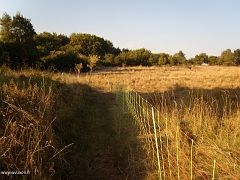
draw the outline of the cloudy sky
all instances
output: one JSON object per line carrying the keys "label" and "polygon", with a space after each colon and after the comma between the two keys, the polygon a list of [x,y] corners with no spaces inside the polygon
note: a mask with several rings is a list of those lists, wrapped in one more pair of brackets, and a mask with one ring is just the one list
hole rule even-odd
{"label": "cloudy sky", "polygon": [[163,52],[173,54],[181,50],[185,53],[187,58],[193,57],[197,54],[204,52],[210,55],[214,55],[219,56],[223,50],[229,49],[233,50],[240,48],[240,0],[181,0],[67,0],[1,0],[0,5],[0,14],[6,13],[12,16],[19,12],[25,17],[30,19],[37,33],[46,32],[54,32],[69,35],[72,33],[86,33],[93,34],[111,41],[115,47],[132,49],[145,48],[149,50],[153,53],[158,53]]}

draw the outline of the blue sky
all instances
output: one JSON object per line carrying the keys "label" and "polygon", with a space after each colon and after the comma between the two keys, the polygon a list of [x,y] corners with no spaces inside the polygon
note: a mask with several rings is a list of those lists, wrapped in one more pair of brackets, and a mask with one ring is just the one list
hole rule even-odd
{"label": "blue sky", "polygon": [[219,56],[223,50],[230,48],[233,51],[240,48],[240,0],[150,0],[59,0],[1,0],[0,5],[0,16],[5,12],[12,16],[18,11],[26,18],[30,19],[36,32],[40,33],[44,31],[53,32],[69,35],[72,33],[86,33],[93,34],[111,41],[115,47],[132,49],[145,48],[149,50],[153,53],[158,53],[163,52],[173,54],[181,50],[185,53],[187,58],[193,57],[197,54],[204,52],[210,55],[214,55]]}

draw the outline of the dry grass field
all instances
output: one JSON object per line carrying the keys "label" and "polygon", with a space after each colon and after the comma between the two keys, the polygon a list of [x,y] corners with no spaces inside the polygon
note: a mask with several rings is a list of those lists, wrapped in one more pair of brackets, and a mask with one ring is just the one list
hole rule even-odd
{"label": "dry grass field", "polygon": [[[140,94],[155,106],[161,112],[162,116],[167,118],[179,125],[185,124],[188,132],[192,134],[203,149],[213,157],[220,161],[224,167],[234,174],[236,177],[240,177],[240,158],[239,160],[240,151],[239,147],[240,143],[240,111],[239,107],[240,93],[240,67],[197,66],[192,66],[190,67],[129,67],[107,68],[103,68],[94,73],[90,78],[88,75],[83,75],[77,80],[90,84],[101,92],[110,92],[115,90],[115,87],[125,83],[132,89]],[[224,179],[229,178],[224,175],[219,173],[218,178]],[[198,159],[203,164],[199,166],[204,166],[204,160]]]}
{"label": "dry grass field", "polygon": [[[38,177],[41,171],[41,177],[53,176],[68,179],[153,179],[144,161],[143,152],[137,143],[137,131],[127,116],[123,115],[115,103],[115,88],[124,83],[147,99],[160,111],[163,116],[176,123],[183,123],[187,125],[186,129],[192,133],[202,147],[212,156],[219,160],[222,165],[237,177],[240,178],[240,111],[239,107],[240,93],[240,67],[193,66],[185,67],[172,67],[100,67],[91,75],[84,73],[79,76],[72,74],[64,73],[38,72],[31,70],[24,70],[20,72],[5,70],[1,72],[1,116],[3,120],[0,128],[1,138],[0,145],[4,151],[0,151],[1,170],[20,169],[31,170],[33,179]],[[9,135],[12,131],[24,134],[18,141]],[[22,152],[17,154],[18,160],[12,161],[17,152],[16,147]],[[217,179],[228,179],[219,174]],[[52,162],[59,163],[54,170]],[[61,174],[64,167],[64,173],[69,172],[68,176]],[[9,160],[13,164],[4,166]],[[27,153],[28,162],[23,159]],[[204,164],[204,159],[196,160]],[[17,127],[15,121],[21,125]],[[25,136],[27,141],[22,140]]]}
{"label": "dry grass field", "polygon": [[114,83],[122,83],[123,81],[127,84],[131,86],[131,88],[137,91],[142,93],[146,93],[161,92],[166,91],[176,86],[188,87],[190,88],[207,89],[222,88],[235,89],[239,87],[240,79],[239,77],[240,73],[240,69],[237,67],[229,67],[207,66],[192,66],[188,67],[174,66],[172,67],[169,66],[165,67],[129,67],[107,68],[102,68],[95,73],[93,75],[96,84],[103,85],[108,81]]}

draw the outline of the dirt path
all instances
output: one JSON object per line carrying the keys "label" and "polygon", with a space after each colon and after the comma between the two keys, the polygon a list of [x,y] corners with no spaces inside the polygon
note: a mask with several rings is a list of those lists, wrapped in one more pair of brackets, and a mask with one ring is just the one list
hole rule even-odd
{"label": "dirt path", "polygon": [[117,180],[124,179],[128,179],[129,175],[129,164],[130,148],[129,139],[132,135],[128,133],[129,125],[123,124],[129,121],[123,115],[121,109],[116,106],[115,93],[106,92],[106,93],[96,91],[92,91],[88,93],[87,101],[82,110],[78,112],[79,119],[76,123],[73,132],[68,132],[74,145],[71,160],[72,164],[74,164],[74,168],[73,173],[69,179],[104,179],[108,180],[112,179]]}
{"label": "dirt path", "polygon": [[119,142],[117,142],[117,134],[114,128],[114,124],[113,117],[114,113],[112,107],[115,106],[115,94],[109,93],[102,93],[94,92],[91,97],[92,99],[91,105],[88,110],[88,122],[91,127],[86,127],[86,131],[85,133],[88,146],[87,152],[83,153],[85,157],[81,157],[85,160],[85,166],[86,170],[84,174],[86,179],[125,179],[121,171],[120,167],[124,157],[120,157],[120,154],[116,153],[116,149],[121,149]]}

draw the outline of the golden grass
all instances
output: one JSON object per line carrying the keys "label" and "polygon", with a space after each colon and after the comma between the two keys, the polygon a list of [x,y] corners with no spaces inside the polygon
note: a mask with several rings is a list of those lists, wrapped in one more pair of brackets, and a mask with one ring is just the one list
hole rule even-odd
{"label": "golden grass", "polygon": [[[20,72],[12,71],[5,67],[0,67],[0,119],[0,170],[6,172],[11,172],[26,171],[30,174],[15,175],[11,174],[8,175],[0,173],[0,178],[19,179],[110,179],[121,179],[126,178],[135,179],[144,176],[145,171],[135,152],[136,146],[134,133],[130,127],[129,117],[124,117],[115,104],[115,96],[107,82],[103,84],[92,76],[86,75],[78,77],[71,74],[64,74],[48,72],[43,72],[31,69],[21,70]],[[123,122],[119,123],[120,118]]]}
{"label": "golden grass", "polygon": [[[240,130],[239,125],[240,121],[239,100],[240,90],[239,86],[240,78],[239,79],[240,69],[237,67],[205,67],[198,66],[194,67],[154,67],[108,68],[104,69],[98,73],[95,73],[91,78],[93,85],[99,88],[104,88],[101,84],[107,84],[111,90],[116,84],[120,84],[124,82],[129,85],[133,89],[149,100],[160,112],[163,118],[167,118],[172,122],[181,127],[181,130],[195,140],[200,147],[195,149],[195,153],[203,154],[201,149],[219,163],[236,177],[240,177],[240,158],[239,160],[240,151],[239,147],[240,141]],[[204,176],[209,178],[213,175],[210,169],[212,169],[212,160],[205,155],[196,155],[194,162],[196,162],[199,169],[204,172]],[[218,170],[214,177],[221,179],[228,179],[231,177],[225,172]],[[189,143],[186,141],[184,153],[189,154]],[[169,133],[175,134],[176,126],[172,126],[172,130],[169,126]],[[181,165],[184,167],[188,164],[183,161]],[[184,142],[182,138],[182,143]]]}
{"label": "golden grass", "polygon": [[[41,172],[42,177],[54,176],[59,169],[66,167],[74,172],[73,166],[67,165],[61,150],[72,143],[57,143],[61,139],[52,128],[53,123],[60,132],[65,132],[68,125],[75,130],[74,134],[81,129],[68,122],[64,124],[67,119],[75,117],[75,109],[84,109],[85,95],[94,96],[90,93],[89,86],[98,93],[111,94],[115,92],[116,87],[124,83],[147,99],[159,109],[162,115],[176,124],[184,124],[183,130],[193,134],[200,146],[237,177],[240,177],[240,162],[239,158],[240,152],[240,113],[239,109],[240,81],[240,69],[236,67],[188,66],[190,67],[127,67],[107,68],[103,67],[90,75],[86,73],[79,76],[73,74],[61,73],[38,72],[31,70],[19,72],[4,70],[4,76],[0,76],[1,83],[1,110],[0,114],[2,119],[0,131],[1,137],[0,146],[3,147],[0,153],[1,169],[8,167],[8,169],[31,170],[33,179]],[[142,165],[149,161],[135,156],[137,146],[132,147],[138,140],[137,134],[130,134],[129,124],[127,122],[128,118],[118,114],[114,117],[112,128],[119,143],[124,145],[120,148],[127,148],[128,153],[124,157],[129,158],[123,164],[128,166],[124,168],[120,164],[118,169],[123,178],[128,179],[135,178],[140,174],[147,179],[153,179],[157,176],[154,171],[140,172],[147,170]],[[196,150],[200,155],[194,160],[199,163],[199,167],[207,166],[210,162],[204,159],[200,152]],[[89,166],[89,173],[95,171],[101,165],[94,164]],[[58,168],[53,168],[52,162],[60,162]],[[169,129],[172,133],[177,130],[170,125]],[[123,138],[125,131],[131,138]],[[52,160],[58,156],[62,158],[55,161]],[[221,179],[228,177],[215,176]],[[90,117],[97,120],[98,116]],[[117,109],[114,109],[112,113],[116,113]],[[140,156],[145,157],[142,151]],[[75,159],[80,155],[74,155]],[[187,162],[181,162],[183,166]],[[12,162],[9,166],[5,164]],[[118,122],[123,119],[123,123]],[[137,165],[140,161],[141,166]],[[210,177],[210,174],[205,174]]]}
{"label": "golden grass", "polygon": [[[72,144],[71,142],[66,144],[62,142],[62,137],[55,130],[54,126],[59,128],[63,127],[63,121],[74,113],[75,108],[81,109],[82,104],[78,102],[83,96],[86,88],[80,85],[74,89],[83,94],[77,95],[71,93],[72,89],[63,84],[58,81],[54,81],[51,79],[49,74],[32,70],[27,70],[19,72],[12,71],[4,67],[0,70],[0,156],[0,168],[1,172],[7,172],[24,173],[22,174],[0,174],[0,178],[21,179],[49,179],[66,176],[65,174],[71,170],[71,168],[66,160],[67,159],[65,155],[66,151]],[[63,96],[69,92],[68,98]]]}
{"label": "golden grass", "polygon": [[[54,100],[54,96],[52,93],[52,88],[50,85],[47,90],[44,83],[40,89],[36,84],[32,85],[31,83],[18,85],[12,78],[9,83],[5,82],[1,85],[1,123],[3,132],[1,134],[0,142],[1,156],[1,171],[20,171],[31,172],[30,176],[34,179],[37,173],[39,177],[51,176],[54,164],[47,160],[54,157],[58,150],[55,147],[54,141],[52,143],[53,135],[51,125],[55,119],[49,115],[49,109],[50,110]],[[49,169],[49,174],[47,174],[45,169]],[[51,151],[53,153],[47,153]]]}

